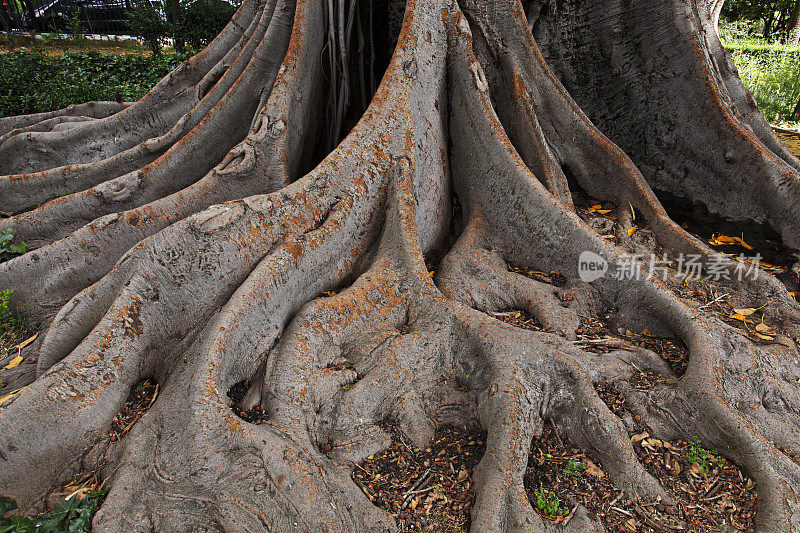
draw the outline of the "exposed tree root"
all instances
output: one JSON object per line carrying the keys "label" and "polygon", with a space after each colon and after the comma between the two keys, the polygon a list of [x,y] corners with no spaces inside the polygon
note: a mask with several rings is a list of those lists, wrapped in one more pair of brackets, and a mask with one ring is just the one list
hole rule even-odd
{"label": "exposed tree root", "polygon": [[[596,388],[613,385],[653,433],[670,439],[699,437],[745,470],[759,485],[758,529],[765,531],[797,530],[800,467],[777,448],[800,453],[800,373],[796,342],[800,310],[783,286],[768,274],[723,286],[738,306],[766,306],[763,317],[784,333],[779,344],[759,346],[674,290],[674,278],[579,280],[578,260],[587,251],[613,264],[633,253],[698,254],[707,273],[712,263],[735,266],[671,220],[634,162],[595,127],[548,68],[528,29],[534,21],[548,51],[555,46],[549,27],[584,28],[569,17],[551,18],[562,9],[583,15],[584,9],[556,1],[538,17],[516,2],[410,1],[389,68],[361,120],[319,165],[319,142],[339,134],[351,100],[369,82],[351,66],[365,46],[352,33],[360,21],[354,3],[278,0],[246,3],[211,47],[178,69],[139,102],[107,118],[66,119],[78,111],[18,120],[0,148],[1,188],[22,191],[3,204],[17,211],[44,198],[39,188],[51,185],[67,195],[0,222],[36,248],[0,266],[0,284],[47,330],[37,351],[38,378],[0,407],[0,490],[31,510],[41,506],[48,490],[71,478],[83,457],[106,457],[102,475],[110,491],[92,526],[98,531],[229,530],[380,531],[398,527],[351,481],[352,464],[392,443],[385,424],[422,449],[443,425],[474,425],[487,432],[485,453],[474,472],[473,531],[592,531],[602,527],[581,507],[564,527],[553,527],[533,509],[523,486],[533,439],[548,422],[594,456],[628,497],[676,503],[635,454],[625,423],[603,402]],[[711,104],[736,100],[718,83],[695,104],[729,128],[704,135],[738,139],[736,162],[760,173],[734,192],[738,202],[761,202],[755,181],[776,173],[793,180],[795,170],[742,127],[744,113]],[[650,349],[617,340],[600,354],[579,337],[586,322],[611,307],[622,329],[656,332],[688,347],[689,363],[681,377]],[[133,386],[145,378],[156,381],[159,393],[151,407],[117,442],[104,438]],[[586,193],[616,206],[614,222],[585,220],[576,201]],[[541,327],[535,332],[506,325],[486,314],[517,309],[527,312]],[[783,232],[796,222],[794,207],[766,199],[767,219]],[[684,190],[706,204],[712,181],[687,173]],[[644,392],[626,385],[644,370],[672,378]],[[564,275],[560,286],[525,276],[519,267]],[[685,47],[701,30],[675,25],[671,37]],[[326,87],[337,94],[326,124],[318,122]],[[324,48],[334,42],[340,70],[327,64]],[[231,407],[227,392],[245,381],[248,387]],[[635,17],[647,28],[658,10],[653,6]],[[254,424],[236,415],[256,409],[262,415]],[[730,177],[729,163],[704,167]],[[431,255],[442,258],[432,274],[424,262]],[[578,59],[582,57],[577,35],[568,37]]]}

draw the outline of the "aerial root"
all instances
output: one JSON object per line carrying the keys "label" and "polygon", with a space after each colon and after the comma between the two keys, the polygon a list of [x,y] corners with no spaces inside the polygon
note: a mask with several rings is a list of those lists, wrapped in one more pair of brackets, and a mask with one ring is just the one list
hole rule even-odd
{"label": "aerial root", "polygon": [[[313,530],[323,527],[353,531],[395,528],[393,521],[369,502],[348,477],[349,468],[327,458],[320,450],[321,433],[316,421],[329,417],[330,401],[351,383],[352,371],[331,369],[330,363],[338,359],[334,342],[319,330],[324,325],[345,336],[363,325],[357,311],[369,308],[376,318],[384,319],[384,308],[350,294],[356,287],[333,297],[314,300],[298,313],[295,308],[330,285],[337,285],[350,275],[342,261],[352,259],[346,251],[355,248],[368,249],[377,236],[362,228],[380,227],[380,223],[363,219],[381,211],[379,203],[365,209],[366,202],[349,202],[343,197],[318,229],[287,243],[260,262],[207,328],[190,353],[190,359],[199,356],[202,363],[182,366],[184,372],[203,369],[191,379],[189,394],[179,386],[164,389],[164,395],[175,394],[176,408],[168,398],[160,405],[171,405],[164,417],[179,418],[190,412],[189,420],[180,420],[179,427],[201,419],[200,431],[186,445],[184,432],[155,432],[142,428],[149,443],[134,447],[124,469],[111,485],[110,502],[95,522],[111,530],[122,525],[145,529],[162,514],[164,492],[170,494],[168,505],[194,522],[207,514],[223,528],[241,528],[245,524]],[[266,424],[252,425],[235,418],[223,399],[229,383],[239,380],[246,369],[257,367],[264,353],[267,359],[264,399],[269,419]],[[193,497],[202,485],[203,501],[211,501],[220,490],[219,504],[211,510]],[[384,273],[385,260],[377,259],[376,270]],[[319,264],[334,266],[318,273],[313,269]],[[208,453],[212,449],[212,457],[199,461],[194,458]],[[286,292],[286,299],[264,296]],[[221,467],[199,469],[198,465],[207,463]],[[367,281],[368,291],[382,290]],[[426,276],[420,262],[418,277]],[[293,317],[285,332],[282,323]],[[339,277],[323,277],[339,270]],[[397,280],[386,291],[397,290]],[[143,517],[132,526],[131,517]],[[179,445],[181,454],[170,453]]]}
{"label": "aerial root", "polygon": [[[47,112],[0,118],[0,144],[9,137],[15,135],[14,131],[38,131],[30,128],[47,123],[52,124],[51,119],[61,119],[68,120],[78,118],[98,119],[107,117],[117,113],[131,106],[133,102],[94,101],[81,104],[75,104],[59,110]],[[50,131],[45,129],[39,131]]]}

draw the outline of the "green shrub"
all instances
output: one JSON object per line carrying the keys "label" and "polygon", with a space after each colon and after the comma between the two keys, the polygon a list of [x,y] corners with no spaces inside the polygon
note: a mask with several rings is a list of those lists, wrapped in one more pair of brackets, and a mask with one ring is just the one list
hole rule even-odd
{"label": "green shrub", "polygon": [[15,256],[23,254],[27,251],[27,245],[24,243],[18,243],[14,244],[13,241],[14,236],[9,229],[4,230],[0,230],[0,263],[9,259]]}
{"label": "green shrub", "polygon": [[580,462],[570,459],[567,464],[563,469],[564,475],[574,477],[578,477],[582,475],[587,468]]}
{"label": "green shrub", "polygon": [[800,96],[800,53],[797,49],[780,45],[771,46],[751,46],[733,47],[731,51],[743,82],[753,94],[762,112],[770,122],[789,121]]}
{"label": "green shrub", "polygon": [[95,51],[67,54],[51,58],[35,52],[14,51],[0,54],[0,110],[0,116],[7,116],[57,110],[72,104],[96,100],[134,101],[141,97],[156,83],[183,60],[185,56],[169,55],[158,58],[133,55],[102,55]]}
{"label": "green shrub", "polygon": [[204,47],[214,39],[229,21],[236,10],[235,6],[224,0],[195,0],[182,6],[179,27],[176,32],[190,47],[197,49]]}
{"label": "green shrub", "polygon": [[57,502],[52,511],[38,516],[13,516],[2,518],[3,514],[17,508],[17,503],[8,498],[0,498],[0,533],[57,532],[83,533],[91,531],[91,519],[99,507],[106,493],[101,491],[88,491],[80,501],[75,497]]}
{"label": "green shrub", "polygon": [[169,33],[170,28],[164,16],[150,0],[136,0],[131,8],[127,10],[128,20],[132,34],[136,36],[150,48],[154,56],[160,56],[162,43]]}

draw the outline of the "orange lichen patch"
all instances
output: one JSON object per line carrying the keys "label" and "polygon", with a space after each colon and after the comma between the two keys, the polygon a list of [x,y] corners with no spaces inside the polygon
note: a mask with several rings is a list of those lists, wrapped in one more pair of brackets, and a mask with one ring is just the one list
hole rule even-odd
{"label": "orange lichen patch", "polygon": [[240,419],[232,415],[225,416],[226,422],[233,433],[240,437],[244,437],[244,432],[242,427],[240,423]]}

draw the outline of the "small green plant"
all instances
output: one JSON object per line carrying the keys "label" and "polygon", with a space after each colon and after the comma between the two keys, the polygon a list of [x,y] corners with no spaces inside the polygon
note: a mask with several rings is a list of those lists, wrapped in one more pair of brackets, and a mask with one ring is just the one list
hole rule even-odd
{"label": "small green plant", "polygon": [[534,492],[536,499],[536,507],[541,513],[547,516],[565,516],[569,511],[562,503],[559,497],[555,494],[543,488],[537,488]]}
{"label": "small green plant", "polygon": [[469,391],[469,384],[466,372],[462,369],[457,375],[457,389],[461,391]]}
{"label": "small green plant", "polygon": [[[11,296],[14,290],[4,290],[0,296],[0,334],[16,327],[19,325],[19,321],[16,316],[9,307]],[[1,529],[0,533],[2,533]]]}
{"label": "small green plant", "polygon": [[580,462],[570,459],[566,465],[563,470],[564,475],[574,477],[578,477],[582,475],[587,468]]}
{"label": "small green plant", "polygon": [[708,474],[711,470],[713,462],[720,466],[724,465],[724,459],[718,452],[707,449],[701,446],[699,439],[696,438],[688,443],[688,462],[697,464],[703,474]]}
{"label": "small green plant", "polygon": [[83,533],[91,531],[91,521],[94,514],[98,509],[105,495],[105,491],[87,491],[81,500],[76,497],[59,501],[50,512],[37,516],[32,515],[1,517],[7,512],[17,508],[16,502],[8,498],[0,498],[0,533],[57,532]]}
{"label": "small green plant", "polygon": [[77,12],[66,18],[65,24],[67,33],[70,35],[73,42],[81,48],[86,43],[85,29],[79,17],[79,12]]}
{"label": "small green plant", "polygon": [[24,243],[18,243],[16,244],[12,243],[14,236],[11,232],[11,230],[0,230],[0,262],[8,260],[15,256],[23,254],[27,251],[27,245]]}

